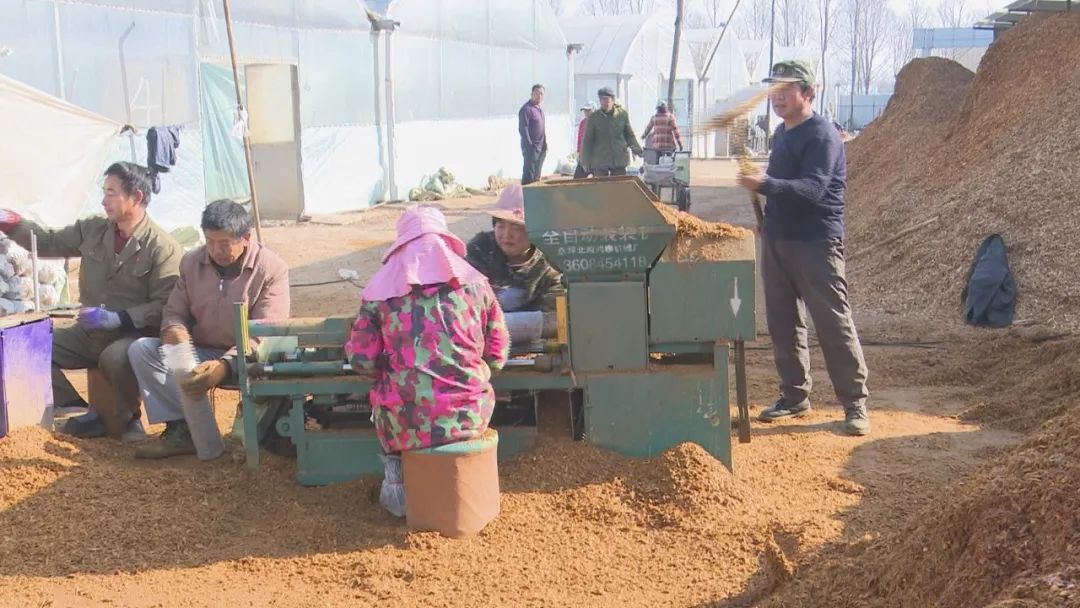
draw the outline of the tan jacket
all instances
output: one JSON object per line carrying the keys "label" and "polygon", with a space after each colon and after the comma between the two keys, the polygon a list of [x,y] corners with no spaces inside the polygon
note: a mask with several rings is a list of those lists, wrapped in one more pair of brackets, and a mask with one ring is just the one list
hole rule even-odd
{"label": "tan jacket", "polygon": [[103,217],[93,217],[77,221],[72,225],[56,230],[45,229],[28,220],[22,221],[8,236],[29,250],[31,232],[36,233],[39,257],[81,258],[79,277],[80,301],[85,306],[103,306],[110,311],[127,313],[135,329],[143,333],[155,335],[162,319],[162,310],[177,278],[182,249],[171,235],[146,216],[135,228],[129,240],[119,255],[114,253],[115,225]]}
{"label": "tan jacket", "polygon": [[281,257],[257,243],[252,243],[245,254],[243,265],[238,277],[222,280],[204,245],[185,254],[180,264],[180,275],[165,307],[162,330],[172,326],[186,326],[196,346],[227,349],[223,359],[230,360],[236,356],[236,343],[233,307],[236,302],[248,303],[250,320],[283,320],[290,316],[290,299],[288,266]]}

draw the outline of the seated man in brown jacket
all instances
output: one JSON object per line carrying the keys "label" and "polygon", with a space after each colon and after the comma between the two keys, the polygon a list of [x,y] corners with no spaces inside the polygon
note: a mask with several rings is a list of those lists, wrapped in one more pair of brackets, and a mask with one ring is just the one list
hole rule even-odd
{"label": "seated man in brown jacket", "polygon": [[164,363],[159,349],[162,340],[144,337],[130,346],[129,355],[151,423],[165,423],[167,428],[159,440],[142,445],[136,450],[135,457],[154,459],[196,453],[180,402],[181,390],[188,399],[206,399],[208,390],[237,375],[237,365],[244,364],[242,352],[237,354],[233,315],[234,302],[246,302],[251,320],[283,320],[290,315],[290,300],[288,266],[279,256],[251,239],[252,219],[242,206],[230,200],[220,200],[209,204],[203,212],[201,224],[207,244],[186,254],[180,262],[180,275],[165,306],[161,338],[171,344],[191,339],[201,362],[189,376],[175,379]]}

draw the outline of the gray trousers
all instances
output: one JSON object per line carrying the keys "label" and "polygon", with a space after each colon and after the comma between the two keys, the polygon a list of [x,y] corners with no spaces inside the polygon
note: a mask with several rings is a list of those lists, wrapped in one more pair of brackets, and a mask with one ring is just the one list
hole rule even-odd
{"label": "gray trousers", "polygon": [[[128,352],[131,367],[138,380],[138,384],[148,416],[149,422],[153,424],[184,419],[181,401],[180,389],[162,360],[162,356],[159,350],[161,343],[158,338],[140,338],[130,345]],[[196,351],[200,362],[218,359],[225,353],[225,349],[196,347]],[[207,396],[206,408],[210,407]]]}
{"label": "gray trousers", "polygon": [[868,396],[866,385],[867,369],[848,300],[843,243],[837,239],[806,242],[771,239],[763,237],[761,266],[768,328],[773,345],[775,365],[780,379],[781,394],[786,402],[793,404],[808,398],[812,387],[806,313],[811,316],[825,360],[825,365],[839,401],[844,407],[863,406]]}

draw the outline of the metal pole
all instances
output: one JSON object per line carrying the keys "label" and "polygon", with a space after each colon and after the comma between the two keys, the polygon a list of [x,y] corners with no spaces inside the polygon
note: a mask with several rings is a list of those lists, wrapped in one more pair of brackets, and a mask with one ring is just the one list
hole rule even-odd
{"label": "metal pole", "polygon": [[34,308],[35,312],[41,312],[41,308],[40,289],[38,277],[38,250],[36,233],[31,229],[31,253],[32,273]]}
{"label": "metal pole", "polygon": [[[122,88],[127,124],[133,126],[132,121],[131,104],[124,50],[124,46],[127,38],[135,27],[135,22],[133,21],[124,32],[119,40],[119,55],[121,71]],[[130,147],[131,158],[131,162],[136,162],[137,158],[133,130],[129,130],[128,135]]]}
{"label": "metal pole", "polygon": [[387,145],[386,138],[385,119],[382,100],[383,88],[381,74],[382,69],[380,49],[381,39],[381,31],[374,22],[372,26],[371,37],[373,47],[374,91],[374,106],[378,143],[378,159],[382,173],[381,191],[379,195],[379,202],[385,202],[389,200],[388,192],[389,182],[388,164],[386,158],[386,151]]}
{"label": "metal pole", "polygon": [[745,342],[737,339],[734,343],[734,353],[736,376],[736,392],[738,419],[738,434],[740,443],[749,443],[751,439],[751,431],[748,398],[745,353]]}
{"label": "metal pole", "polygon": [[[261,231],[261,220],[257,201],[253,162],[252,157],[250,135],[245,127],[243,134],[243,140],[253,217],[255,221],[256,237],[259,242],[263,242]],[[239,81],[237,61],[229,0],[222,0],[230,52],[230,56],[236,94],[237,110],[241,113],[245,110]]]}
{"label": "metal pole", "polygon": [[736,0],[727,20],[724,23],[720,33],[712,49],[708,59],[702,72],[703,75],[707,75],[715,56],[721,42],[741,1],[742,0]]}
{"label": "metal pole", "polygon": [[851,86],[849,94],[849,118],[847,126],[849,130],[854,130],[854,99],[856,83],[857,65],[858,35],[860,6],[858,2],[854,3],[854,20],[852,24]]}
{"label": "metal pole", "polygon": [[54,41],[56,49],[56,67],[58,78],[58,84],[59,98],[67,100],[65,88],[62,39],[58,4],[54,0],[53,5],[54,37]]}
{"label": "metal pole", "polygon": [[[769,64],[768,69],[770,73],[774,64],[775,28],[775,0],[772,0],[770,11],[770,31],[769,54]],[[765,125],[766,147],[767,151],[771,149],[771,98],[767,98]]]}
{"label": "metal pole", "polygon": [[679,48],[681,40],[682,30],[683,8],[683,0],[676,0],[676,13],[674,27],[674,36],[669,77],[666,97],[669,110],[674,115],[674,100],[675,84],[677,73],[677,66],[679,58]]}
{"label": "metal pole", "polygon": [[393,72],[393,48],[392,35],[397,23],[392,23],[385,36],[386,45],[385,50],[385,71],[386,119],[388,149],[389,185],[389,196],[391,200],[397,200],[396,169],[396,144],[395,137],[396,111],[395,92]]}

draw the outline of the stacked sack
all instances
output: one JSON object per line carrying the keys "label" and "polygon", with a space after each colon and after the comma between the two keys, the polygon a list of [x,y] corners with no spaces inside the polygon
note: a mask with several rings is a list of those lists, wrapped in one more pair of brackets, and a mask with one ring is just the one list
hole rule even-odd
{"label": "stacked sack", "polygon": [[38,262],[37,276],[34,276],[33,265],[30,253],[0,232],[0,316],[26,312],[34,310],[34,282],[38,283],[39,295],[42,309],[52,309],[60,304],[60,293],[66,279],[62,266],[56,262]]}

